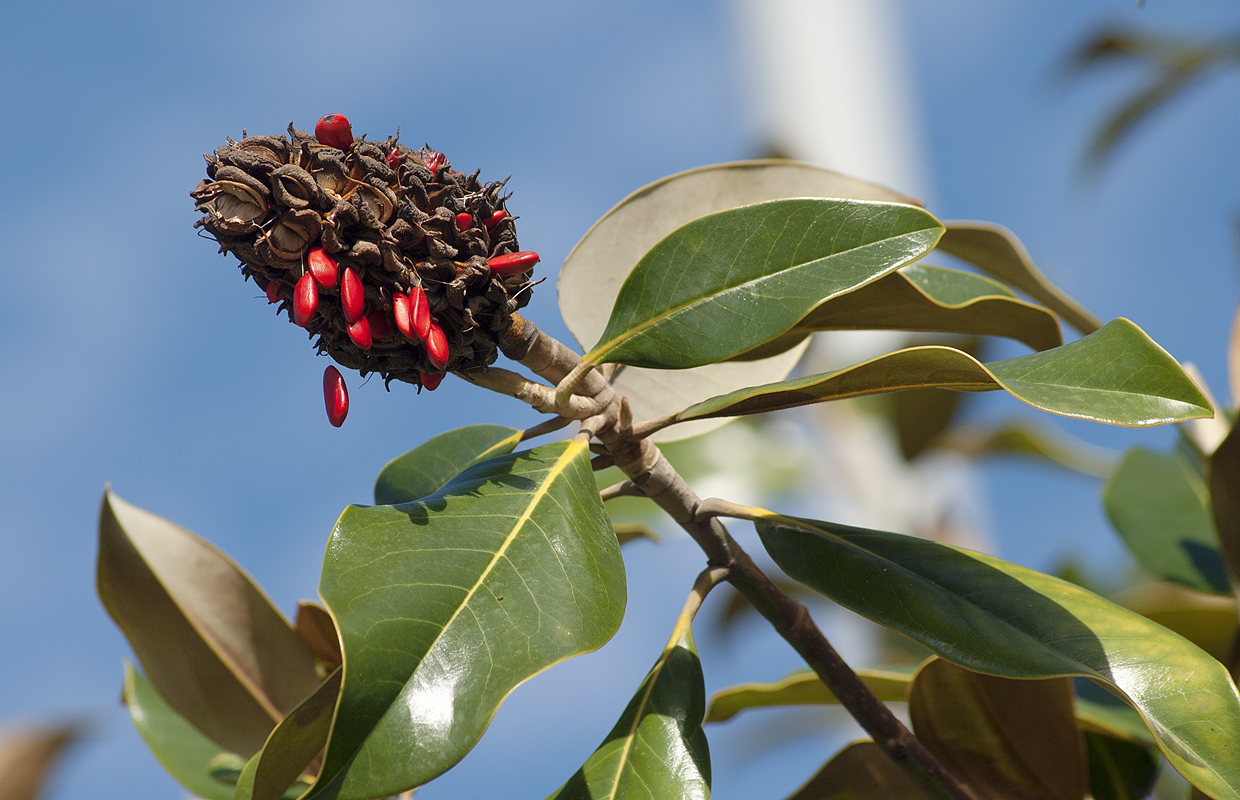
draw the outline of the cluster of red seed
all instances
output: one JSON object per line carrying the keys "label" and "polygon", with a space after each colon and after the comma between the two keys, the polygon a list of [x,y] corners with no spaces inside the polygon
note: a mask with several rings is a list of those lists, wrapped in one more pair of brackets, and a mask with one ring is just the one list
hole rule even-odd
{"label": "cluster of red seed", "polygon": [[[426,148],[415,151],[390,138],[381,145],[354,137],[347,118],[336,113],[320,119],[313,136],[289,126],[289,136],[247,136],[206,156],[208,177],[191,194],[203,216],[197,223],[241,261],[242,272],[265,289],[268,300],[317,339],[316,346],[346,367],[435,389],[446,371],[482,370],[496,359],[499,339],[510,325],[512,314],[527,303],[536,253],[519,250],[513,217],[506,211],[502,182],[482,185],[476,176],[454,172],[442,153]],[[347,396],[340,373],[331,367],[324,378],[332,424],[343,422],[343,412],[334,414],[332,396],[340,398],[337,407],[347,410]]]}

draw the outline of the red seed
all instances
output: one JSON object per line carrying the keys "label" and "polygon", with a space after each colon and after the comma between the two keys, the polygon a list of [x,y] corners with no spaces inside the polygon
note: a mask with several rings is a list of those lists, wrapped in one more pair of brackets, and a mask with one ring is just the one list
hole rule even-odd
{"label": "red seed", "polygon": [[410,308],[410,313],[414,335],[421,341],[426,341],[429,335],[432,322],[429,311],[428,301],[423,289],[419,285],[409,294]]}
{"label": "red seed", "polygon": [[331,287],[335,285],[337,278],[337,262],[320,247],[309,250],[307,259],[310,272],[318,284],[324,287]]}
{"label": "red seed", "polygon": [[270,305],[280,301],[281,286],[277,281],[273,280],[268,282],[266,289],[266,295]]}
{"label": "red seed", "polygon": [[394,292],[392,300],[394,321],[399,332],[408,339],[415,340],[416,338],[413,328],[411,309],[409,297],[399,292]]}
{"label": "red seed", "polygon": [[439,372],[420,372],[420,380],[423,386],[429,391],[434,391],[440,384],[444,377],[445,373]]}
{"label": "red seed", "polygon": [[307,271],[297,282],[294,292],[294,319],[297,325],[305,327],[316,312],[319,300],[317,285],[311,274]]}
{"label": "red seed", "polygon": [[355,322],[348,325],[347,330],[348,335],[355,345],[362,349],[369,349],[373,343],[369,321],[364,315]]}
{"label": "red seed", "polygon": [[471,227],[473,223],[473,216],[465,211],[456,215],[455,220],[458,230],[463,232]]}
{"label": "red seed", "polygon": [[387,339],[391,334],[391,328],[382,309],[377,308],[373,308],[366,315],[372,339],[377,340]]}
{"label": "red seed", "polygon": [[349,121],[343,114],[330,114],[321,118],[315,126],[315,136],[319,142],[328,146],[347,151],[352,145],[354,139]]}
{"label": "red seed", "polygon": [[534,265],[540,261],[539,255],[533,251],[520,251],[520,252],[498,256],[488,259],[488,265],[492,273],[504,277],[520,274],[531,270]]}
{"label": "red seed", "polygon": [[426,166],[433,174],[437,174],[440,168],[447,165],[448,161],[443,153],[431,150],[427,152],[423,159]]}
{"label": "red seed", "polygon": [[351,325],[363,316],[364,296],[364,291],[360,280],[356,273],[350,267],[346,267],[341,278],[340,295],[342,307],[347,322]]}
{"label": "red seed", "polygon": [[400,152],[397,148],[393,147],[393,149],[386,155],[386,161],[389,167],[395,170],[400,162],[401,156]]}
{"label": "red seed", "polygon": [[334,427],[340,427],[346,418],[349,407],[349,400],[347,387],[341,374],[335,366],[328,366],[324,372],[323,381],[324,396],[326,409],[329,421]]}
{"label": "red seed", "polygon": [[438,325],[432,321],[426,343],[427,352],[433,366],[437,369],[442,370],[446,367],[449,356],[448,347],[445,334]]}
{"label": "red seed", "polygon": [[494,211],[484,223],[487,229],[491,229],[508,217],[508,215],[506,211],[502,209]]}

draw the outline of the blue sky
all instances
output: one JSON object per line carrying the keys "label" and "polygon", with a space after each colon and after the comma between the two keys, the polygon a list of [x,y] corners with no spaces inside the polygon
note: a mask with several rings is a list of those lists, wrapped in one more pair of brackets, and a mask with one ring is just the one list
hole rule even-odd
{"label": "blue sky", "polygon": [[[352,413],[339,431],[325,421],[319,384],[324,362],[209,243],[195,236],[189,191],[204,173],[200,154],[241,133],[276,133],[339,111],[373,139],[395,132],[445,151],[457,167],[510,181],[523,246],[540,252],[549,275],[593,221],[631,190],[674,171],[758,154],[764,142],[746,101],[729,6],[717,3],[530,2],[515,3],[6,3],[0,11],[7,42],[0,56],[6,124],[0,125],[0,226],[8,265],[0,298],[0,386],[0,629],[6,641],[0,719],[86,717],[94,732],[59,775],[52,798],[167,798],[181,795],[145,750],[116,702],[128,647],[93,595],[95,520],[103,486],[214,541],[251,571],[285,610],[314,593],[325,538],[344,504],[368,501],[375,473],[386,461],[445,428],[486,420],[525,428],[535,414],[449,380],[433,395],[351,378]],[[1203,82],[1134,134],[1098,181],[1084,181],[1076,170],[1089,135],[1106,109],[1141,81],[1138,70],[1107,69],[1070,83],[1055,72],[1062,55],[1098,25],[1121,20],[1195,35],[1240,28],[1240,7],[1228,0],[1128,1],[909,0],[899,4],[930,177],[931,210],[946,219],[991,219],[1015,230],[1047,273],[1101,317],[1129,316],[1179,359],[1196,362],[1219,397],[1227,397],[1223,344],[1240,285],[1234,223],[1240,207],[1240,82],[1235,71]],[[607,730],[661,646],[702,558],[683,540],[629,551],[630,617],[612,646],[537,678],[512,696],[477,752],[418,797],[544,796],[569,775]],[[1110,572],[1124,560],[1100,513],[1097,483],[1026,465],[995,464],[983,473],[1000,555],[1044,569],[1069,550]],[[743,745],[765,722],[712,729],[717,799],[783,795],[821,763],[824,740],[812,737],[775,755],[746,758]],[[743,679],[776,679],[795,665],[790,649],[756,626],[735,642],[699,635],[709,690]],[[1169,431],[1127,431],[1072,424],[1069,431],[1108,447],[1166,445]],[[526,316],[563,339],[551,281],[539,291]],[[990,398],[973,412],[988,418],[1023,411],[1010,399]]]}

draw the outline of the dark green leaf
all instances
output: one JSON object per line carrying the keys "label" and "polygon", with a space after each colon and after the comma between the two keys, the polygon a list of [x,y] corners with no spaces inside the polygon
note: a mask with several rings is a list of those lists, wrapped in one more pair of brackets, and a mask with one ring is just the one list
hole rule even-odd
{"label": "dark green leaf", "polygon": [[751,513],[767,551],[787,574],[859,613],[911,637],[952,662],[978,672],[1015,678],[1088,677],[1119,690],[1139,709],[1168,759],[1193,783],[1227,800],[1240,800],[1240,697],[1222,665],[1185,639],[1080,587],[996,558],[917,538],[781,516],[755,508]]}
{"label": "dark green leaf", "polygon": [[316,688],[320,680],[310,650],[254,581],[225,554],[206,541],[171,522],[129,504],[107,490],[100,511],[97,586],[102,603],[125,634],[152,684],[173,709],[223,748],[247,758],[260,749],[273,725]]}
{"label": "dark green leaf", "polygon": [[222,752],[220,747],[206,737],[188,721],[171,708],[141,672],[137,671],[131,663],[125,663],[123,698],[135,726],[154,755],[167,772],[193,794],[206,800],[234,800],[234,785],[212,778],[212,763]]}
{"label": "dark green leaf", "polygon": [[[707,214],[778,198],[845,198],[921,205],[917,201],[882,186],[811,165],[783,160],[761,160],[710,165],[671,175],[640,188],[625,198],[594,224],[566,258],[558,277],[559,305],[564,322],[584,349],[600,339],[608,318],[602,312],[613,307],[622,285],[642,256],[674,229]],[[616,395],[628,397],[636,420],[660,418],[713,395],[725,393],[745,385],[779,380],[787,376],[803,353],[807,342],[775,357],[743,364],[717,363],[689,370],[667,371],[628,367],[612,376]],[[723,419],[701,421],[657,432],[653,440],[663,442],[699,435],[727,423]]]}
{"label": "dark green leaf", "polygon": [[[810,332],[832,330],[898,330],[1002,336],[1018,340],[1039,351],[1063,344],[1057,317],[1046,309],[1019,299],[1000,283],[976,274],[917,263],[906,266],[854,291],[838,295],[815,308],[786,333],[761,348],[762,352],[777,351],[779,341],[786,347]],[[742,354],[738,359],[747,358],[751,354]]]}
{"label": "dark green leaf", "polygon": [[313,795],[349,800],[394,794],[425,782],[451,767],[478,741],[501,702],[517,684],[560,661],[603,645],[619,626],[625,603],[624,570],[615,533],[598,496],[585,443],[577,439],[487,460],[465,471],[437,492],[402,506],[348,507],[336,525],[325,559],[319,593],[338,624],[344,647],[344,685],[323,768]]}
{"label": "dark green leaf", "polygon": [[915,735],[953,775],[971,788],[979,797],[1018,797],[1022,800],[1082,800],[1088,780],[1082,744],[1073,713],[1073,693],[1070,679],[1020,680],[984,675],[957,667],[941,659],[931,659],[920,668],[909,691],[909,711]]}
{"label": "dark green leaf", "polygon": [[[709,723],[724,722],[742,711],[754,708],[833,704],[840,702],[813,672],[797,672],[775,683],[750,683],[740,684],[720,690],[711,697],[705,720]],[[913,674],[884,670],[859,669],[857,674],[879,699],[888,702],[904,702],[907,698],[906,692]]]}
{"label": "dark green leaf", "polygon": [[1116,319],[1092,335],[1049,351],[983,364],[962,351],[942,346],[916,347],[890,353],[839,371],[743,389],[696,404],[677,415],[673,422],[712,417],[760,413],[819,402],[919,387],[938,387],[969,391],[1005,390],[1031,406],[1057,414],[1125,426],[1140,427],[1212,415],[1208,401],[1171,357],[1127,319]]}
{"label": "dark green leaf", "polygon": [[522,431],[493,424],[478,424],[451,430],[436,436],[389,462],[379,473],[374,490],[376,505],[391,505],[411,501],[434,493],[458,474],[474,464],[492,457],[509,453],[520,443]]}
{"label": "dark green leaf", "polygon": [[[285,797],[327,743],[341,684],[342,672],[337,667],[309,697],[278,724],[269,737],[263,749],[256,757],[252,779],[247,778],[239,787],[235,800],[280,800]],[[294,795],[298,795],[307,788],[308,784]]]}
{"label": "dark green leaf", "polygon": [[[1209,459],[1208,483],[1212,516],[1216,529],[1221,550],[1232,576],[1240,576],[1240,423],[1237,423]],[[1240,315],[1236,329],[1240,332]]]}
{"label": "dark green leaf", "polygon": [[1090,794],[1093,800],[1141,800],[1149,795],[1157,779],[1160,761],[1156,750],[1126,741],[1087,731],[1084,735],[1088,761]]}
{"label": "dark green leaf", "polygon": [[687,623],[681,626],[643,682],[608,736],[577,773],[547,800],[664,800],[668,798],[706,800],[710,795],[710,762],[706,738],[701,723],[705,703],[703,678],[691,631]]}
{"label": "dark green leaf", "polygon": [[945,223],[946,230],[938,244],[938,249],[972,264],[1002,282],[1017,289],[1058,314],[1068,323],[1083,334],[1089,334],[1101,328],[1101,322],[1082,306],[1055,285],[1038,269],[1017,237],[1008,229],[991,223],[970,221],[954,221]]}
{"label": "dark green leaf", "polygon": [[1137,447],[1128,451],[1107,483],[1103,495],[1106,514],[1140,564],[1154,575],[1204,592],[1229,593],[1230,586],[1209,506],[1210,498],[1204,481],[1193,465],[1178,453],[1161,453]]}
{"label": "dark green leaf", "polygon": [[853,743],[832,758],[812,779],[786,800],[929,800],[929,796],[871,740]]}
{"label": "dark green leaf", "polygon": [[857,288],[925,254],[943,231],[936,219],[918,207],[876,202],[802,198],[769,201],[711,214],[681,226],[653,247],[638,263],[622,287],[602,338],[582,360],[592,363],[612,362],[642,367],[683,369],[725,360],[784,333],[822,301]]}

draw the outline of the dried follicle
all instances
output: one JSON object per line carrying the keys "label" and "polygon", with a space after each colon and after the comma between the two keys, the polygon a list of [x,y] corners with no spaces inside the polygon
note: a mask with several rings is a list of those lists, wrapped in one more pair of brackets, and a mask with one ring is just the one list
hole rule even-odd
{"label": "dried follicle", "polygon": [[534,254],[521,251],[502,182],[482,183],[475,174],[457,173],[441,151],[408,148],[393,137],[380,143],[353,136],[351,125],[342,115],[327,115],[316,126],[317,137],[290,127],[287,136],[245,136],[206,155],[208,177],[191,194],[203,216],[196,224],[215,238],[223,251],[238,257],[243,275],[265,289],[268,300],[316,339],[317,348],[348,368],[424,386],[424,375],[484,369],[498,358],[498,344],[517,310],[529,301]]}

